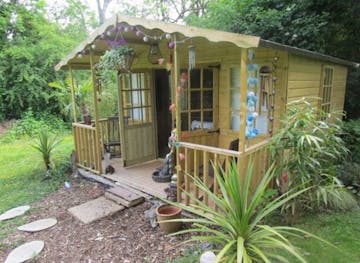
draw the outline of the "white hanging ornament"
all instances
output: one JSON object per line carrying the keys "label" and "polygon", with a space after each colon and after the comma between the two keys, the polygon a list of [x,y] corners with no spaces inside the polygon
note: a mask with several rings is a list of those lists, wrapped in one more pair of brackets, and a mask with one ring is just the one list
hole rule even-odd
{"label": "white hanging ornament", "polygon": [[194,45],[190,45],[188,48],[188,52],[189,52],[188,56],[189,60],[189,68],[190,70],[194,68],[195,68],[195,47]]}

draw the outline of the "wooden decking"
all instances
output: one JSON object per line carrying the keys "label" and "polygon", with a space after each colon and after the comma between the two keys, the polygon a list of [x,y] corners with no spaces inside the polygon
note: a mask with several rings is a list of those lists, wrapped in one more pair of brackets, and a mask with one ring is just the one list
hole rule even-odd
{"label": "wooden decking", "polygon": [[[128,167],[122,167],[121,163],[119,158],[114,158],[110,160],[110,164],[115,168],[115,172],[112,174],[102,174],[102,176],[111,180],[117,182],[121,185],[125,185],[130,186],[147,194],[157,197],[165,198],[166,196],[164,189],[167,188],[169,183],[159,183],[152,180],[152,173],[159,167],[163,165],[163,160],[155,160],[140,164]],[[104,163],[102,167],[107,167]]]}

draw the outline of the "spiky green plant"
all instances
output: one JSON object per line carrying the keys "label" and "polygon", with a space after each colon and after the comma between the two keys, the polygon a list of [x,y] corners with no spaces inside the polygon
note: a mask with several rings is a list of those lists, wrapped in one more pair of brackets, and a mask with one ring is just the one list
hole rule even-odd
{"label": "spiky green plant", "polygon": [[41,153],[46,169],[46,170],[50,170],[51,168],[51,159],[53,151],[57,145],[62,141],[58,140],[55,135],[51,134],[50,133],[47,129],[40,131],[39,136],[38,134],[37,139],[33,145],[31,145],[32,147]]}
{"label": "spiky green plant", "polygon": [[282,125],[278,132],[271,138],[270,151],[272,162],[276,164],[278,176],[278,183],[282,193],[286,194],[287,190],[311,187],[311,190],[295,198],[289,203],[282,208],[288,215],[295,215],[302,211],[313,210],[323,207],[329,208],[340,209],[348,208],[356,206],[356,201],[343,187],[340,181],[336,179],[336,166],[346,158],[348,151],[341,137],[342,133],[341,124],[341,120],[336,117],[340,115],[336,113],[326,113],[313,106],[311,102],[304,98],[292,102],[288,104],[287,113],[282,120]]}
{"label": "spiky green plant", "polygon": [[259,262],[288,262],[283,253],[279,254],[280,251],[286,251],[296,258],[301,262],[306,262],[299,252],[288,239],[289,236],[296,237],[303,237],[304,234],[310,234],[300,229],[286,226],[271,226],[264,223],[265,218],[293,198],[307,191],[309,189],[302,189],[301,191],[285,196],[281,196],[271,200],[267,197],[269,183],[274,177],[274,168],[272,165],[251,195],[250,184],[254,164],[250,163],[245,179],[241,180],[235,163],[232,163],[226,175],[221,169],[213,169],[216,171],[215,178],[219,183],[220,195],[215,195],[200,179],[191,176],[195,183],[218,207],[218,211],[216,211],[201,201],[193,195],[185,192],[196,205],[187,206],[179,203],[172,202],[168,202],[175,206],[180,207],[184,210],[199,216],[199,218],[186,218],[168,221],[179,221],[193,223],[193,228],[183,230],[173,234],[174,235],[189,233],[193,234],[190,239],[184,242],[197,241],[204,241],[213,243],[216,247],[217,257],[215,262],[236,262],[240,263]]}

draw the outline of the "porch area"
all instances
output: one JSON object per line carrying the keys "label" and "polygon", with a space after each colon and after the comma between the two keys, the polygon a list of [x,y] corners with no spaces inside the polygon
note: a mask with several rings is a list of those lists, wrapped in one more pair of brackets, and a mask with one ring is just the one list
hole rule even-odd
{"label": "porch area", "polygon": [[[282,70],[287,54],[266,48],[259,48],[259,37],[248,36],[190,28],[176,25],[151,22],[136,18],[117,16],[100,28],[57,66],[58,69],[68,69],[70,73],[74,120],[73,127],[77,165],[85,170],[128,186],[156,197],[165,197],[164,188],[168,188],[168,183],[160,183],[152,181],[152,173],[164,164],[159,160],[172,150],[172,174],[177,174],[177,201],[190,205],[190,199],[183,193],[187,192],[208,204],[210,199],[194,184],[192,177],[200,178],[216,195],[220,194],[214,174],[216,169],[222,168],[226,173],[231,162],[236,161],[240,176],[244,176],[250,163],[254,163],[252,186],[256,186],[269,166],[267,148],[268,140],[276,130],[284,107],[284,74]],[[105,54],[117,48],[108,44],[116,42],[120,37],[126,41],[126,46],[136,54],[130,70],[111,68],[116,93],[112,94],[116,106],[112,117],[99,111],[100,106],[108,106],[101,99],[107,84],[101,79],[98,66]],[[92,85],[92,103],[91,115],[94,120],[87,122],[79,122],[79,115],[84,118],[75,102],[73,70],[87,69],[91,75]],[[109,164],[115,168],[115,172],[110,174],[105,171]],[[157,60],[152,59],[156,48]],[[106,159],[107,153],[111,156],[110,161]],[[279,96],[275,99],[275,89]]]}

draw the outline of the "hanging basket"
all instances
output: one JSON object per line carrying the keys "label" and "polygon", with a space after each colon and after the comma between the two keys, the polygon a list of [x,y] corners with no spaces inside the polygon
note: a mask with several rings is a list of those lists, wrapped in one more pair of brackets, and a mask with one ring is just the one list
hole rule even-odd
{"label": "hanging basket", "polygon": [[101,58],[99,63],[97,67],[101,70],[117,70],[121,72],[129,72],[133,63],[135,56],[135,54],[134,49],[128,46],[119,46],[117,47],[107,51],[106,52]]}
{"label": "hanging basket", "polygon": [[131,69],[135,56],[133,55],[123,55],[121,56],[120,56],[119,60],[116,66],[115,67],[118,71],[123,72],[129,72]]}

